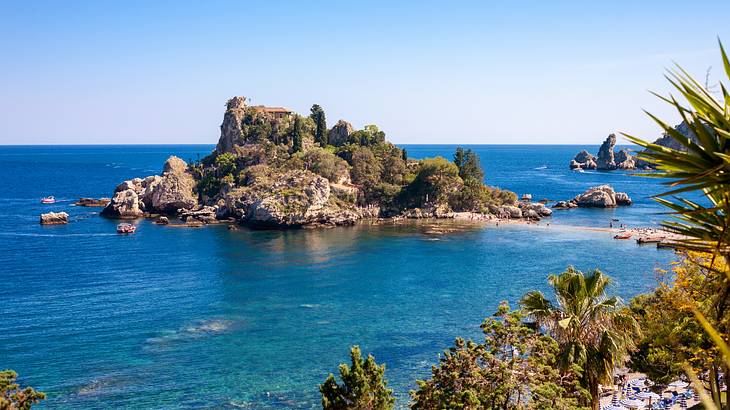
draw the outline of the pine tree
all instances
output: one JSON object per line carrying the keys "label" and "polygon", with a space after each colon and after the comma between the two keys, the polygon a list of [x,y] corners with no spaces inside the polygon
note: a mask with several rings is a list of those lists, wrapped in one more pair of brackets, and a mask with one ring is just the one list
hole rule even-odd
{"label": "pine tree", "polygon": [[352,346],[351,351],[351,367],[344,363],[339,366],[340,376],[342,380],[342,385],[338,384],[333,374],[329,375],[324,384],[320,385],[320,391],[322,395],[322,405],[324,410],[349,410],[353,409],[388,410],[393,408],[395,400],[392,394],[392,389],[387,389],[387,382],[384,378],[385,365],[378,365],[372,355],[368,355],[367,359],[363,360],[359,346]]}

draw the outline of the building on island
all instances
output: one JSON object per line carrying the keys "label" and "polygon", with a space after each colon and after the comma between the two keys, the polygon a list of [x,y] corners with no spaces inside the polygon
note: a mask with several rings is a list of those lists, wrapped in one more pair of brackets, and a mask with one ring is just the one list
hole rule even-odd
{"label": "building on island", "polygon": [[261,105],[256,106],[252,107],[258,111],[256,112],[265,113],[270,115],[276,119],[281,119],[292,114],[293,111],[283,107],[269,107]]}

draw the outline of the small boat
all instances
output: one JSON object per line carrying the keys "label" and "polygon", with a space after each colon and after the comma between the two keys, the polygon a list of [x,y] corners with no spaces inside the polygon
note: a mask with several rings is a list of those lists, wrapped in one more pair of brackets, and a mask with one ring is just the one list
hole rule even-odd
{"label": "small boat", "polygon": [[653,236],[651,235],[647,235],[649,236],[642,236],[636,239],[637,244],[654,243],[658,243],[665,239],[665,238],[666,237],[657,235]]}
{"label": "small boat", "polygon": [[40,202],[44,204],[52,204],[56,202],[54,196],[50,196],[42,198]]}
{"label": "small boat", "polygon": [[614,239],[629,239],[632,237],[632,233],[630,232],[619,232],[618,234],[614,236]]}
{"label": "small boat", "polygon": [[118,225],[117,226],[117,233],[122,234],[131,234],[135,232],[137,227],[133,225],[128,223],[122,223]]}

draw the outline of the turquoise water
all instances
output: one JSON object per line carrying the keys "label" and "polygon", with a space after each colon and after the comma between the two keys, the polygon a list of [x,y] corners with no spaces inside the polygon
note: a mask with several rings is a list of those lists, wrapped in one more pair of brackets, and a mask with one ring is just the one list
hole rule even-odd
{"label": "turquoise water", "polygon": [[[141,147],[0,147],[0,163],[6,188],[0,192],[0,260],[3,285],[0,289],[0,367],[16,369],[26,382],[50,394],[43,408],[319,408],[318,384],[347,357],[350,344],[359,344],[387,366],[386,375],[404,407],[417,378],[427,376],[439,353],[457,336],[478,337],[481,320],[494,311],[500,300],[516,301],[526,290],[545,289],[545,277],[572,264],[582,269],[599,267],[617,279],[612,291],[626,298],[652,288],[655,268],[666,267],[674,253],[612,239],[608,233],[571,229],[564,225],[605,226],[614,216],[630,224],[656,222],[658,209],[647,197],[661,189],[656,183],[618,173],[573,173],[565,166],[580,147],[478,146],[489,183],[551,199],[570,198],[588,186],[608,182],[632,195],[638,205],[614,210],[576,210],[556,212],[549,227],[459,225],[456,232],[433,236],[423,224],[291,231],[230,231],[221,226],[187,230],[142,223],[134,236],[115,235],[115,222],[97,217],[98,209],[69,207],[69,201],[81,196],[107,196],[122,179],[158,172],[168,154],[193,159],[210,151],[211,146],[145,146]],[[66,226],[40,227],[37,222],[39,212],[65,209],[73,220]],[[406,146],[411,156],[451,155],[454,146]],[[37,202],[44,195],[54,195],[63,202],[45,207]]]}

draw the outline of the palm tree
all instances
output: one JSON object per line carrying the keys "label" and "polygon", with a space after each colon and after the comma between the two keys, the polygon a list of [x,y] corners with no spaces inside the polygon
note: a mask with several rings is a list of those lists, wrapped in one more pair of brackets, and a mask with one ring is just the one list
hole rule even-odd
{"label": "palm tree", "polygon": [[[643,176],[666,179],[670,190],[657,195],[656,200],[673,212],[673,218],[662,223],[667,230],[683,235],[683,239],[676,241],[677,249],[705,252],[711,254],[713,258],[724,258],[726,263],[722,266],[730,266],[730,93],[724,83],[720,83],[721,96],[717,97],[679,65],[673,70],[669,70],[666,77],[677,92],[686,102],[682,102],[673,96],[657,96],[674,107],[690,132],[688,137],[655,116],[647,113],[682,149],[675,149],[650,143],[639,138],[624,134],[631,141],[645,148],[638,157],[656,165],[658,172]],[[710,369],[711,380],[710,389],[711,397],[702,397],[706,408],[723,408],[722,397],[715,367],[723,367],[725,374],[730,373],[730,329],[726,326],[717,327],[719,319],[726,317],[727,296],[730,292],[730,270],[724,268],[725,279],[720,293],[723,306],[716,318],[709,317],[697,306],[692,306],[695,316],[712,340],[719,353],[716,366]],[[722,61],[726,76],[730,81],[730,59],[719,41]],[[698,201],[678,195],[687,193],[701,194],[702,200]],[[725,409],[730,410],[730,389],[726,389]],[[694,372],[688,366],[687,371],[690,377],[696,380]]]}
{"label": "palm tree", "polygon": [[638,326],[632,316],[622,310],[622,301],[617,297],[606,297],[606,288],[611,282],[610,278],[597,269],[586,274],[569,266],[566,271],[558,275],[549,275],[548,282],[555,292],[556,304],[546,298],[542,292],[536,291],[529,292],[522,298],[521,303],[526,313],[550,334],[560,345],[560,364],[563,370],[568,371],[576,364],[583,369],[583,383],[590,393],[592,400],[591,407],[595,410],[599,410],[599,401],[598,388],[599,384],[612,382],[613,368],[623,361],[629,349],[633,347],[632,336],[638,332]]}

